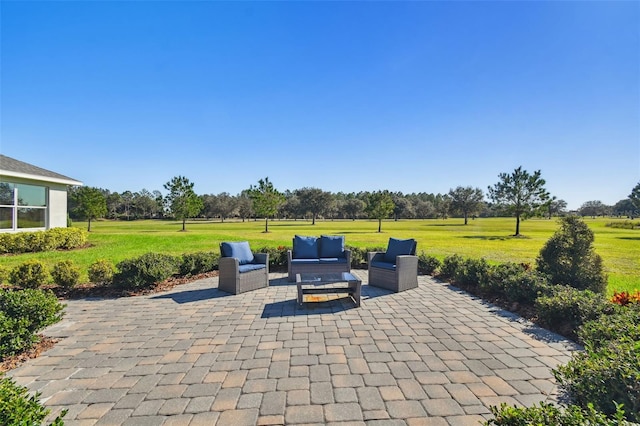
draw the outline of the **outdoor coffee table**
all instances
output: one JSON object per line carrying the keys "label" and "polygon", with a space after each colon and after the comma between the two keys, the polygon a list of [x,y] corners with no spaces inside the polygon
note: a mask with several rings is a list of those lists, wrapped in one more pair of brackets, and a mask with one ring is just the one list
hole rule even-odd
{"label": "outdoor coffee table", "polygon": [[297,301],[299,305],[303,304],[304,295],[317,294],[338,294],[345,293],[352,297],[357,307],[360,307],[361,291],[361,280],[350,273],[306,273],[296,274],[297,296]]}

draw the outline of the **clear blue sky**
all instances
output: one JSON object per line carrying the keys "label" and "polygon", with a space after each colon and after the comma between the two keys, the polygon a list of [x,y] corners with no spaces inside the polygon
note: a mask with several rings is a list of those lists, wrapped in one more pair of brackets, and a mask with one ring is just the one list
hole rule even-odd
{"label": "clear blue sky", "polygon": [[625,198],[640,180],[640,2],[516,2],[152,2],[87,2],[73,1],[19,2],[1,1],[1,153],[112,191],[164,190],[162,185],[178,174],[191,179],[198,194],[238,193],[267,176],[279,190],[314,187],[333,192],[388,191],[445,193],[459,185],[485,188],[498,182],[498,174],[522,166],[530,172],[540,169],[550,192],[574,208],[591,199],[611,204]]}

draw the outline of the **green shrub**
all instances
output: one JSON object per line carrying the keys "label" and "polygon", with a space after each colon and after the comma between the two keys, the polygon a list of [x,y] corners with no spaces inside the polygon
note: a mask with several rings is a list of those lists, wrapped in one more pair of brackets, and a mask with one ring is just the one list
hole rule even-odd
{"label": "green shrub", "polygon": [[418,270],[422,273],[426,274],[433,275],[437,274],[442,263],[439,259],[431,255],[427,255],[422,251],[418,257]]}
{"label": "green shrub", "polygon": [[620,306],[614,307],[614,312],[608,315],[603,315],[596,319],[585,323],[577,332],[580,341],[592,348],[598,348],[606,345],[611,341],[624,337],[640,343],[640,304],[630,304],[626,306]]}
{"label": "green shrub", "polygon": [[574,426],[596,425],[609,426],[619,426],[630,424],[622,419],[624,412],[620,408],[615,418],[609,418],[604,414],[595,410],[592,406],[588,406],[584,409],[574,405],[563,407],[556,406],[548,403],[540,402],[539,405],[534,405],[530,407],[522,407],[510,406],[505,403],[501,403],[500,407],[492,406],[491,411],[495,417],[483,423],[486,426],[492,425],[501,426],[529,426],[533,425]]}
{"label": "green shrub", "polygon": [[0,266],[0,286],[8,282],[10,275],[10,270],[7,268],[1,265]]}
{"label": "green shrub", "polygon": [[459,270],[463,267],[464,260],[461,255],[454,254],[445,257],[442,263],[440,270],[440,275],[444,278],[450,279],[454,279]]}
{"label": "green shrub", "polygon": [[527,269],[525,265],[510,262],[500,264],[491,266],[480,282],[479,285],[480,292],[485,295],[504,295],[504,287],[503,282],[512,276],[516,276],[522,274]]}
{"label": "green shrub", "polygon": [[83,229],[77,228],[54,228],[45,231],[41,231],[10,233],[4,233],[0,234],[0,254],[10,253],[17,254],[21,253],[38,252],[60,249],[72,249],[84,246],[87,241],[87,233]]}
{"label": "green shrub", "polygon": [[81,247],[87,244],[87,233],[84,229],[76,228],[55,228],[47,232],[52,231],[58,230],[61,232],[62,236],[60,243],[57,248],[68,250]]}
{"label": "green shrub", "polygon": [[479,259],[467,258],[460,264],[454,273],[454,278],[455,282],[469,288],[474,288],[478,287],[480,282],[484,280],[489,273],[490,266],[484,258]]}
{"label": "green shrub", "polygon": [[116,265],[118,270],[113,279],[114,284],[125,289],[132,289],[147,288],[165,280],[174,274],[178,272],[179,259],[170,255],[155,253],[148,253],[136,258],[122,261]]}
{"label": "green shrub", "polygon": [[182,255],[179,267],[179,274],[183,276],[189,276],[209,272],[217,269],[219,256],[217,253],[211,252],[198,252],[194,253],[190,253]]}
{"label": "green shrub", "polygon": [[351,268],[361,268],[368,263],[368,251],[382,251],[385,249],[377,248],[372,249],[368,248],[364,248],[352,246],[346,246],[347,249],[351,250]]}
{"label": "green shrub", "polygon": [[578,290],[574,288],[566,286],[553,286],[549,295],[544,295],[537,298],[535,302],[535,306],[541,325],[568,337],[575,338],[578,327],[588,321],[596,319],[605,312],[614,310],[613,304],[609,303],[603,295],[587,290]]}
{"label": "green shrub", "polygon": [[115,268],[113,264],[109,261],[103,259],[99,259],[91,264],[88,271],[89,280],[94,283],[99,284],[106,285],[111,283],[115,272]]}
{"label": "green shrub", "polygon": [[607,284],[607,278],[602,265],[602,259],[593,249],[594,233],[583,220],[576,216],[568,216],[561,219],[561,227],[543,246],[537,259],[537,267],[540,272],[549,276],[549,280],[553,284],[569,285],[578,289],[588,289],[594,292],[603,294],[606,290]]}
{"label": "green shrub", "polygon": [[517,302],[522,304],[533,305],[536,299],[542,295],[548,295],[551,289],[547,282],[546,277],[536,271],[523,269],[513,274],[506,276],[503,280],[501,284],[503,291],[504,297],[511,302]]}
{"label": "green shrub", "polygon": [[15,354],[28,348],[38,340],[37,333],[46,327],[57,322],[62,318],[64,307],[50,291],[45,291],[29,289],[25,290],[12,290],[0,289],[0,358]]}
{"label": "green shrub", "polygon": [[[16,384],[11,378],[4,377],[0,377],[0,424],[6,426],[16,426],[41,425],[50,412],[50,410],[45,408],[39,401],[40,394],[30,395],[27,388]],[[64,410],[61,414],[54,419],[50,425],[55,426],[61,426],[64,424],[62,419],[66,414],[68,410]]]}
{"label": "green shrub", "polygon": [[74,264],[74,262],[70,260],[65,260],[59,262],[55,264],[53,269],[51,273],[54,282],[60,286],[67,288],[71,288],[75,286],[79,281],[80,275],[80,268]]}
{"label": "green shrub", "polygon": [[587,346],[586,351],[575,353],[568,363],[554,370],[554,374],[560,386],[567,391],[573,403],[582,407],[587,407],[590,403],[598,410],[610,415],[616,414],[616,404],[622,404],[625,411],[625,418],[630,421],[640,422],[640,341],[634,341],[628,338],[621,338],[595,348]]}
{"label": "green shrub", "polygon": [[17,266],[11,270],[9,280],[12,284],[21,288],[38,288],[49,280],[49,273],[44,263],[37,260],[28,260]]}

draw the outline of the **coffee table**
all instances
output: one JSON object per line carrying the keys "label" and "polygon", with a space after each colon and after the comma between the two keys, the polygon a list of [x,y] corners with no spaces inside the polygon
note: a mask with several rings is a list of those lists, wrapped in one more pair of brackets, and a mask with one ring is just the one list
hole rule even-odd
{"label": "coffee table", "polygon": [[296,274],[297,296],[297,301],[299,305],[303,304],[304,295],[315,294],[338,294],[345,293],[352,297],[357,307],[360,307],[361,291],[361,280],[350,273],[342,272],[344,273],[306,273]]}

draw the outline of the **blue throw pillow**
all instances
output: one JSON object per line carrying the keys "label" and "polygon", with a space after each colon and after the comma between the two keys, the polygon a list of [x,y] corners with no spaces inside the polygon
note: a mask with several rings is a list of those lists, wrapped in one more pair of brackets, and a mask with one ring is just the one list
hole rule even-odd
{"label": "blue throw pillow", "polygon": [[313,236],[301,236],[295,235],[293,242],[293,252],[292,257],[296,259],[316,259],[319,257],[318,248],[318,244],[317,237]]}
{"label": "blue throw pillow", "polygon": [[221,247],[222,253],[224,257],[228,257],[237,258],[240,265],[252,263],[254,259],[253,254],[247,241],[241,242],[222,242]]}
{"label": "blue throw pillow", "polygon": [[407,239],[403,240],[392,238],[390,238],[385,256],[385,261],[390,262],[395,264],[396,260],[396,256],[403,255],[411,255],[415,254],[415,246],[416,244],[414,239]]}
{"label": "blue throw pillow", "polygon": [[322,235],[320,241],[320,258],[333,258],[344,257],[344,236],[330,236]]}

